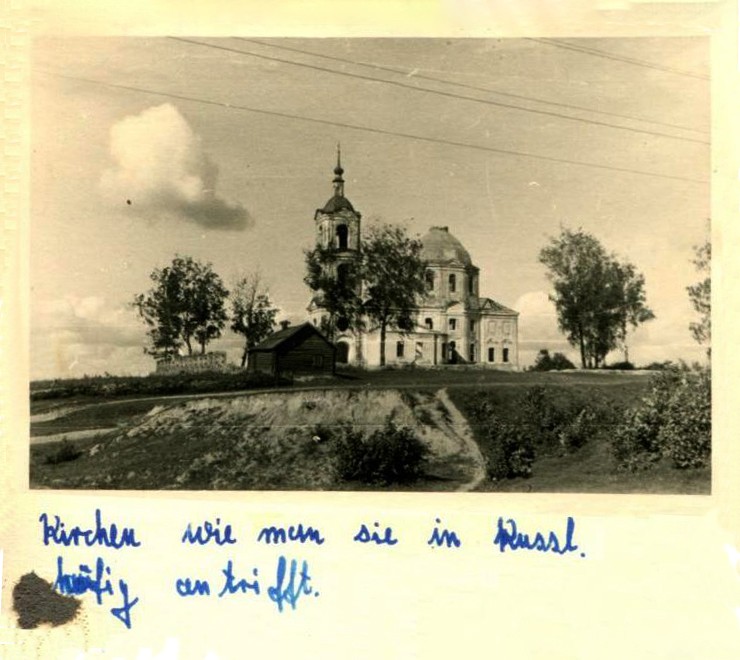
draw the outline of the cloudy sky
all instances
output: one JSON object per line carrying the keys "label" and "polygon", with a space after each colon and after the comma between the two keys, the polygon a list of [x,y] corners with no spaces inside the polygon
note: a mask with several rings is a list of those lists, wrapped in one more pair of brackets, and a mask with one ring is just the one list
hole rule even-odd
{"label": "cloudy sky", "polygon": [[[630,337],[630,358],[639,364],[664,359],[700,359],[704,351],[692,341],[687,325],[694,317],[685,288],[698,278],[691,263],[692,246],[705,240],[709,215],[709,41],[700,38],[540,40],[426,39],[249,39],[47,38],[34,42],[32,91],[31,378],[104,373],[148,373],[155,365],[143,352],[144,328],[129,306],[134,295],[149,288],[148,274],[180,253],[211,262],[228,284],[239,275],[259,270],[284,318],[302,321],[309,294],[303,283],[303,250],[313,242],[313,212],[330,197],[336,143],[341,140],[347,195],[365,219],[405,223],[412,234],[423,234],[431,225],[448,225],[481,269],[481,293],[520,311],[520,346],[524,366],[544,347],[576,355],[557,331],[545,270],[536,255],[559,227],[581,227],[597,236],[607,249],[634,263],[646,277],[648,302],[658,317]],[[239,339],[229,335],[212,346],[239,357]]]}

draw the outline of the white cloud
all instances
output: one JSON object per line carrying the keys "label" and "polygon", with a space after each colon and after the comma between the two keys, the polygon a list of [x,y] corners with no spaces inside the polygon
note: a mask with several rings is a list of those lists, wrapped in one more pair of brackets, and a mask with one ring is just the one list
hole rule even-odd
{"label": "white cloud", "polygon": [[145,342],[145,329],[131,308],[110,306],[104,298],[93,296],[86,297],[66,296],[60,299],[43,301],[33,305],[31,339],[31,379],[83,376],[106,373],[125,374],[142,374],[150,372],[154,366],[152,360],[143,353]]}
{"label": "white cloud", "polygon": [[557,317],[554,305],[549,299],[547,293],[540,291],[532,291],[524,294],[516,301],[514,308],[520,312],[519,323],[519,333],[520,341],[531,342],[544,342],[563,341],[563,336],[557,326]]}
{"label": "white cloud", "polygon": [[101,181],[103,191],[115,204],[125,204],[142,216],[152,218],[165,217],[190,221],[209,229],[242,230],[253,224],[248,212],[241,204],[227,201],[217,195],[218,169],[203,150],[201,140],[174,105],[168,103],[149,108],[137,115],[126,117],[112,126],[110,152],[117,166],[104,172]]}

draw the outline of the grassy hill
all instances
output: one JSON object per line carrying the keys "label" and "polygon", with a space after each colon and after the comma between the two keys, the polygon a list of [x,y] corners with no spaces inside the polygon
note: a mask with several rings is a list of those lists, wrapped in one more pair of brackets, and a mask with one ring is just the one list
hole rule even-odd
{"label": "grassy hill", "polygon": [[[301,490],[458,490],[472,487],[483,491],[708,493],[710,486],[710,469],[678,470],[660,463],[647,472],[627,473],[618,471],[609,445],[614,427],[623,411],[636,404],[647,389],[648,378],[636,373],[511,373],[468,369],[442,370],[403,369],[366,372],[349,370],[330,380],[308,381],[259,393],[189,394],[177,397],[81,394],[32,400],[31,486],[39,488]],[[359,429],[367,435],[390,420],[413,431],[429,448],[419,477],[411,483],[384,483],[342,478],[337,469],[341,444],[339,428]],[[588,424],[579,426],[576,440],[551,431],[559,441],[537,445],[525,476],[491,477],[490,465],[500,458],[500,448],[490,432],[486,414],[511,426],[522,416],[522,405],[534,406],[528,416],[549,425],[554,417],[589,409]],[[533,394],[545,397],[549,412],[541,421],[542,400],[531,401]],[[532,439],[519,437],[524,445]]]}

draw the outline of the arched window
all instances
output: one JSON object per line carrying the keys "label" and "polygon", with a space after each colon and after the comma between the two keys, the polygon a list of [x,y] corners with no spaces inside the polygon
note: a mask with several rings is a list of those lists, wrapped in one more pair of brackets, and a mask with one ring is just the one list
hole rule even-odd
{"label": "arched window", "polygon": [[433,322],[432,318],[428,317],[426,318],[425,319],[425,326],[427,330],[432,330],[433,328]]}
{"label": "arched window", "polygon": [[468,280],[468,290],[470,295],[473,295],[475,292],[475,280],[473,275],[469,275]]}
{"label": "arched window", "polygon": [[348,229],[347,225],[341,224],[336,227],[337,245],[338,249],[348,249]]}
{"label": "arched window", "polygon": [[449,292],[451,293],[456,291],[456,276],[453,272],[453,274],[450,274],[448,279],[449,283]]}
{"label": "arched window", "polygon": [[434,288],[434,272],[428,269],[425,273],[425,277],[426,289],[431,292]]}

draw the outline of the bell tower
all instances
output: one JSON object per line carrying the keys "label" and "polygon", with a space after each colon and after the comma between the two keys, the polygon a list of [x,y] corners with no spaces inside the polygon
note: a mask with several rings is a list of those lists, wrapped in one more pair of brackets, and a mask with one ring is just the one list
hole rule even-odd
{"label": "bell tower", "polygon": [[322,208],[316,210],[315,217],[316,244],[326,249],[332,249],[335,253],[337,263],[354,261],[358,258],[360,250],[360,228],[361,214],[354,209],[351,203],[344,193],[345,182],[343,178],[344,170],[341,164],[341,154],[340,145],[337,145],[337,162],[332,183],[333,189],[333,195]]}

